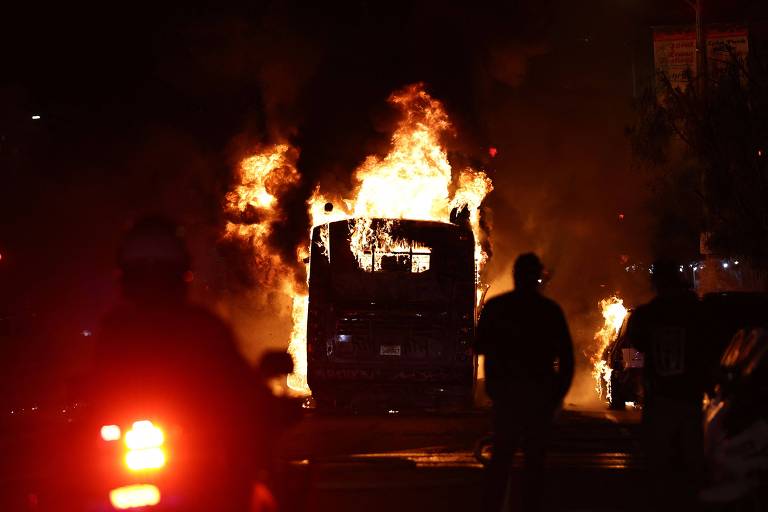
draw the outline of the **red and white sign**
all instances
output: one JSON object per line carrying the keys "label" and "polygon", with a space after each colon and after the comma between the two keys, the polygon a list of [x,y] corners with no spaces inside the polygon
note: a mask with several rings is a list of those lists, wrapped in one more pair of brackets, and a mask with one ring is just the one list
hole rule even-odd
{"label": "red and white sign", "polygon": [[[670,80],[672,87],[684,91],[691,80],[695,79],[697,72],[696,43],[696,32],[691,29],[677,29],[666,28],[655,29],[653,34],[654,58],[656,72],[664,75]],[[729,27],[731,28],[709,29],[705,32],[707,67],[711,78],[715,78],[731,63],[731,54],[742,60],[746,58],[748,51],[748,31],[746,27]]]}

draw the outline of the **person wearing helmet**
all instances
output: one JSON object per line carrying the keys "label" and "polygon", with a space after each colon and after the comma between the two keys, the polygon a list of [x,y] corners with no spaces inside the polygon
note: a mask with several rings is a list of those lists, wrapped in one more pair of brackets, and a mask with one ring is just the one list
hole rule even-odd
{"label": "person wearing helmet", "polygon": [[655,498],[660,508],[672,510],[686,510],[693,505],[703,463],[702,418],[702,402],[707,380],[702,311],[699,300],[682,276],[680,265],[674,261],[662,259],[655,262],[651,269],[651,283],[656,292],[656,297],[648,303],[638,307],[628,319],[626,335],[629,342],[639,351],[644,353],[644,386],[643,427],[650,485],[655,492]]}
{"label": "person wearing helmet", "polygon": [[152,216],[139,220],[127,233],[120,248],[118,257],[122,300],[106,317],[96,336],[97,345],[88,397],[95,414],[103,416],[133,414],[163,416],[187,427],[185,434],[199,446],[211,446],[215,453],[222,454],[220,467],[205,467],[212,481],[227,482],[226,498],[232,501],[227,506],[219,497],[216,502],[219,510],[245,510],[250,493],[251,461],[256,459],[256,446],[250,441],[259,437],[255,420],[258,383],[257,377],[237,351],[231,331],[224,323],[206,310],[187,302],[187,292],[191,278],[189,254],[180,229],[172,222],[162,217]]}
{"label": "person wearing helmet", "polygon": [[555,411],[560,405],[571,384],[574,364],[572,342],[566,320],[559,306],[553,301],[541,295],[540,289],[543,278],[543,267],[538,257],[532,253],[519,255],[514,265],[515,290],[489,300],[484,307],[478,324],[476,353],[485,355],[486,390],[493,403],[493,422],[494,444],[492,457],[488,467],[487,484],[484,500],[484,510],[497,512],[503,504],[513,457],[518,446],[522,447],[525,459],[522,499],[524,510],[539,510],[544,487],[543,467],[549,433]]}

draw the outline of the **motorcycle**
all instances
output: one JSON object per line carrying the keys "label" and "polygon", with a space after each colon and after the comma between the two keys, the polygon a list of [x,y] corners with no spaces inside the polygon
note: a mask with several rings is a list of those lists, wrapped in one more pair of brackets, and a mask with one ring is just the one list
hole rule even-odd
{"label": "motorcycle", "polygon": [[56,468],[54,477],[38,482],[22,510],[69,512],[100,512],[126,510],[173,512],[275,512],[279,509],[277,483],[268,448],[279,433],[301,416],[300,402],[287,398],[272,396],[265,381],[283,376],[293,368],[288,354],[270,354],[263,358],[259,370],[264,383],[257,431],[243,429],[235,433],[238,426],[230,419],[225,421],[212,412],[212,404],[180,404],[161,394],[140,393],[114,397],[109,403],[94,408],[83,404],[58,432],[55,449],[47,463]]}

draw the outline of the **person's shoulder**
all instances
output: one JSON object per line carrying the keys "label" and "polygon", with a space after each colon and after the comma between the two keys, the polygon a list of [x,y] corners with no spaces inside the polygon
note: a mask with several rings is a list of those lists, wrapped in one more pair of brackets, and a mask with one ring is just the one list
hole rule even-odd
{"label": "person's shoulder", "polygon": [[641,315],[663,314],[667,314],[671,311],[681,313],[691,311],[697,311],[700,307],[701,303],[696,294],[690,291],[686,291],[679,293],[656,297],[649,302],[637,308],[641,313]]}
{"label": "person's shoulder", "polygon": [[641,304],[632,309],[627,320],[628,324],[633,326],[642,324],[651,321],[659,315],[659,304],[654,299],[647,303]]}
{"label": "person's shoulder", "polygon": [[492,305],[501,304],[505,302],[508,302],[513,293],[514,292],[507,292],[502,294],[494,296],[489,299],[484,303],[487,305]]}
{"label": "person's shoulder", "polygon": [[483,307],[492,310],[506,307],[514,301],[514,292],[507,292],[502,294],[495,296],[491,298],[486,301]]}
{"label": "person's shoulder", "polygon": [[633,307],[630,314],[630,318],[633,317],[637,317],[641,316],[651,308],[651,303],[643,303],[637,305]]}
{"label": "person's shoulder", "polygon": [[562,315],[563,313],[561,306],[554,300],[548,297],[539,294],[541,307],[542,307],[553,313]]}

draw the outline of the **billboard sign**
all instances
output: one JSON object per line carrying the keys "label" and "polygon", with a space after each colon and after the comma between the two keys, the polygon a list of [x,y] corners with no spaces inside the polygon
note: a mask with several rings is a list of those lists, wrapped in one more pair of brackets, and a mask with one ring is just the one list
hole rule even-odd
{"label": "billboard sign", "polygon": [[[696,45],[696,34],[693,27],[665,27],[653,29],[653,41],[655,70],[658,76],[666,76],[670,81],[673,88],[685,91],[691,81],[696,78],[697,70]],[[726,69],[731,59],[731,52],[739,59],[745,59],[748,53],[748,31],[746,27],[740,26],[709,27],[705,32],[707,67],[711,78],[716,78],[718,73]]]}

